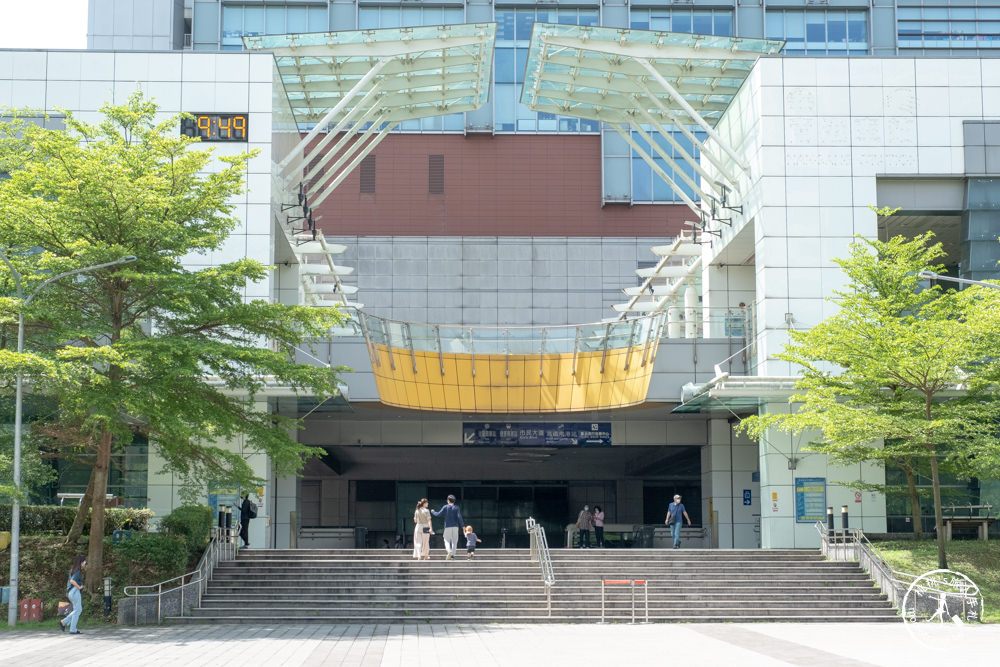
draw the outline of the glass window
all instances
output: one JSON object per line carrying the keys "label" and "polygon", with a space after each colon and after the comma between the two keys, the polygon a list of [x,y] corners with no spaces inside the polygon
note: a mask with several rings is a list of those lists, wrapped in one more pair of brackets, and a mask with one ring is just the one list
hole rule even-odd
{"label": "glass window", "polygon": [[243,30],[245,35],[260,35],[265,33],[265,21],[264,8],[246,7],[244,10],[244,26]]}
{"label": "glass window", "polygon": [[289,33],[304,33],[309,31],[308,24],[308,17],[307,8],[303,7],[293,7],[289,6],[287,11],[286,18],[286,28]]}
{"label": "glass window", "polygon": [[514,10],[496,10],[495,15],[495,19],[497,23],[497,41],[514,41],[515,37],[515,14]]}
{"label": "glass window", "polygon": [[519,48],[515,50],[515,62],[514,66],[515,82],[523,84],[529,50],[526,48]]}
{"label": "glass window", "polygon": [[511,83],[515,82],[514,48],[499,47],[495,49],[495,55],[494,78],[497,83]]}
{"label": "glass window", "polygon": [[868,53],[867,13],[862,11],[831,10],[768,10],[766,16],[766,36],[770,39],[782,39],[786,41],[785,54],[825,54]]}
{"label": "glass window", "polygon": [[267,34],[285,34],[285,7],[267,7],[265,10],[265,28]]}
{"label": "glass window", "polygon": [[714,14],[714,28],[712,34],[719,35],[732,36],[732,16],[730,12],[726,11],[716,11]]}
{"label": "glass window", "polygon": [[465,22],[464,11],[462,8],[447,7],[443,9],[443,15],[442,19],[445,24],[460,24]]}
{"label": "glass window", "polygon": [[516,12],[515,38],[519,41],[529,42],[534,21],[535,21],[535,14],[534,10],[517,9]]}
{"label": "glass window", "polygon": [[329,31],[328,7],[308,7],[308,28],[309,32],[324,32]]}
{"label": "glass window", "polygon": [[[401,21],[400,25],[405,26],[413,26],[428,25],[423,22],[422,9],[418,7],[405,6],[401,8]],[[438,10],[438,17],[440,20],[440,10]]]}
{"label": "glass window", "polygon": [[377,29],[379,26],[379,9],[371,7],[359,7],[358,22],[359,29]]}
{"label": "glass window", "polygon": [[519,87],[512,84],[503,84],[497,83],[494,90],[495,104],[494,110],[495,116],[495,129],[499,131],[515,131],[515,94],[519,91]]}
{"label": "glass window", "polygon": [[701,34],[708,35],[713,34],[713,28],[712,11],[694,11],[692,19],[692,32],[696,34]]}
{"label": "glass window", "polygon": [[222,7],[222,43],[223,47],[230,46],[235,46],[242,49],[242,43],[241,39],[242,35],[243,11],[243,7]]}

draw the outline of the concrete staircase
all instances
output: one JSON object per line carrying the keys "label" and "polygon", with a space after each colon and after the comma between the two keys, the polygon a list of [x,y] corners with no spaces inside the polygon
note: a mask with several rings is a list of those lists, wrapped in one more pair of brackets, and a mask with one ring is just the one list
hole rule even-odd
{"label": "concrete staircase", "polygon": [[[190,616],[169,618],[173,622],[288,623],[493,622],[595,622],[601,619],[601,579],[648,581],[649,621],[701,622],[793,621],[798,622],[898,621],[900,617],[857,564],[825,561],[817,550],[650,550],[630,549],[552,550],[555,577],[550,612],[539,568],[525,549],[479,550],[471,563],[461,551],[456,561],[444,561],[440,550],[431,561],[417,562],[400,550],[244,550],[236,560],[220,564],[201,604]],[[607,621],[631,621],[631,593],[629,585],[608,588]],[[636,587],[638,620],[645,619],[642,587]]]}

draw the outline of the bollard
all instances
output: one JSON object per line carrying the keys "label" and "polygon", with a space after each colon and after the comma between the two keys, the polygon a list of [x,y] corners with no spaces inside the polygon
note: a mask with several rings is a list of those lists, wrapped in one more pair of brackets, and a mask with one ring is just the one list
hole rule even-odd
{"label": "bollard", "polygon": [[834,514],[833,507],[827,507],[827,520],[828,534],[831,538],[833,536],[835,528],[834,527]]}
{"label": "bollard", "polygon": [[842,523],[842,527],[846,534],[848,527],[848,506],[844,505],[841,509]]}
{"label": "bollard", "polygon": [[104,612],[106,617],[110,617],[112,609],[112,581],[111,577],[103,577],[104,593]]}

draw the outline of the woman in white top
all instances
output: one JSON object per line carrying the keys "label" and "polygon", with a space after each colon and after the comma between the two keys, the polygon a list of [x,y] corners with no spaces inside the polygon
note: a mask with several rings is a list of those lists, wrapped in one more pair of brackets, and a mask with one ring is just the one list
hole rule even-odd
{"label": "woman in white top", "polygon": [[413,557],[419,560],[429,560],[429,548],[430,536],[434,534],[431,521],[431,516],[428,499],[423,498],[417,503],[414,515],[414,521],[415,525],[414,534],[414,552]]}

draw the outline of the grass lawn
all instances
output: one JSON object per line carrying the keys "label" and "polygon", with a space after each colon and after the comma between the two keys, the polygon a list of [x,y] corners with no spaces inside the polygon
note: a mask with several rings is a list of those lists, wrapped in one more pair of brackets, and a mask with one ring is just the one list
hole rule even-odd
{"label": "grass lawn", "polygon": [[[985,622],[995,623],[1000,622],[1000,541],[992,540],[988,542],[965,540],[947,542],[946,551],[948,568],[966,575],[980,588],[984,601],[983,618]],[[938,568],[936,539],[926,539],[917,541],[890,541],[874,542],[875,546],[896,570],[916,575]]]}

